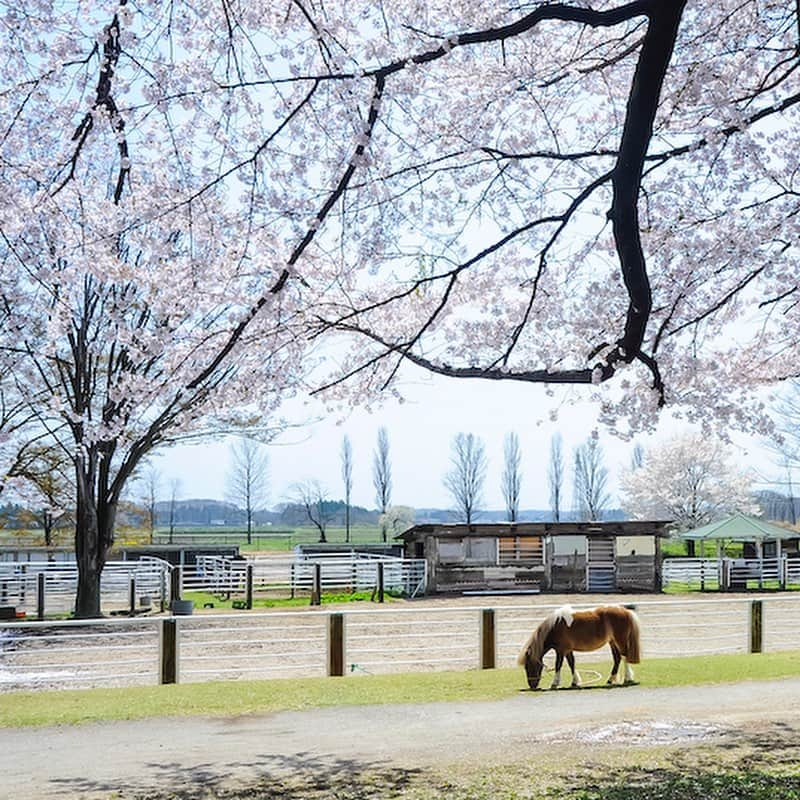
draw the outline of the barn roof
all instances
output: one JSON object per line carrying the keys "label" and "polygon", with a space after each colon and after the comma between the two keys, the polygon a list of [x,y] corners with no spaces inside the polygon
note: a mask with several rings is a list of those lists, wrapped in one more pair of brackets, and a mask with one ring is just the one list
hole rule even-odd
{"label": "barn roof", "polygon": [[589,522],[539,522],[499,523],[435,523],[415,525],[394,538],[409,541],[427,535],[434,534],[441,537],[532,536],[563,536],[586,535],[619,536],[641,536],[646,535],[664,537],[668,535],[667,528],[672,522],[668,520],[647,521],[643,520],[629,520],[625,521]]}
{"label": "barn roof", "polygon": [[775,525],[748,515],[737,512],[730,516],[698,528],[676,534],[679,538],[693,540],[709,539],[716,540],[749,541],[782,540],[800,538],[800,532]]}

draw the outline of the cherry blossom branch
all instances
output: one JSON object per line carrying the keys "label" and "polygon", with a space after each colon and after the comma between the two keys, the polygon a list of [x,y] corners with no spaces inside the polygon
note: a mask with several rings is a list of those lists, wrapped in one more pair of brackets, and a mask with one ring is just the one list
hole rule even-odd
{"label": "cherry blossom branch", "polygon": [[[121,46],[119,14],[115,13],[110,24],[104,30],[105,37],[95,98],[91,111],[87,112],[76,129],[72,137],[77,143],[69,162],[69,173],[51,194],[55,196],[73,179],[80,155],[94,125],[94,112],[103,108],[108,115],[110,125],[117,139],[117,145],[120,156],[120,166],[113,195],[115,204],[120,204],[125,180],[130,171],[129,147],[125,133],[125,122],[120,113],[112,92],[113,77],[121,52]],[[127,0],[120,0],[119,7],[127,6]]]}
{"label": "cherry blossom branch", "polygon": [[317,214],[314,221],[291,254],[284,269],[270,289],[259,297],[242,320],[238,324],[211,362],[192,380],[186,385],[189,390],[195,389],[207,380],[225,360],[239,341],[250,324],[264,307],[278,294],[283,290],[289,278],[294,272],[294,266],[312,241],[321,225],[346,190],[356,170],[361,164],[378,118],[382,98],[385,87],[385,79],[379,76],[375,80],[375,84],[363,135],[359,140],[348,165],[337,184]]}
{"label": "cherry blossom branch", "polygon": [[[638,200],[642,176],[664,78],[670,61],[685,3],[677,2],[666,8],[662,4],[637,3],[625,7],[625,20],[634,6],[637,14],[647,13],[648,24],[630,91],[620,145],[613,171],[597,180],[603,183],[610,175],[613,193],[612,204],[608,213],[629,301],[623,333],[602,360],[590,368],[553,373],[547,370],[510,370],[506,368],[510,350],[487,368],[436,367],[434,363],[412,352],[411,348],[442,310],[456,271],[452,271],[445,295],[414,337],[408,342],[390,345],[374,333],[346,324],[355,314],[345,315],[338,328],[358,330],[388,348],[386,353],[397,353],[430,370],[455,377],[475,377],[481,374],[496,379],[580,383],[598,383],[609,379],[615,374],[618,364],[639,360],[651,370],[661,403],[665,401],[663,383],[655,360],[641,351],[652,306],[652,297],[641,240],[638,217]],[[553,5],[542,7],[526,18],[526,24],[539,15],[553,13],[560,19],[565,7]],[[461,45],[490,36],[486,33],[458,36],[453,43]],[[583,22],[600,24],[593,11],[588,17],[581,13],[573,17]],[[580,203],[600,183],[595,182],[575,200]],[[508,26],[491,33],[499,39],[516,26]],[[546,248],[541,257],[536,282],[546,260]],[[522,332],[519,327],[512,337],[511,350]],[[483,251],[478,257],[483,257],[505,243],[505,239],[490,250]],[[430,60],[437,56],[438,50],[428,54]],[[530,314],[532,299],[524,318]],[[475,259],[456,269],[460,271]],[[504,368],[495,368],[501,362]]]}

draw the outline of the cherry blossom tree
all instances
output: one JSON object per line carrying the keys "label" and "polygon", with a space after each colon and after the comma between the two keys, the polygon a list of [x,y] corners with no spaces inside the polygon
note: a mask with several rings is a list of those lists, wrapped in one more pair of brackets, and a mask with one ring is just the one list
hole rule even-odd
{"label": "cherry blossom tree", "polygon": [[[269,416],[309,369],[331,406],[402,388],[397,378],[406,362],[446,375],[584,385],[601,402],[603,420],[625,434],[652,427],[663,404],[705,424],[714,415],[753,425],[761,418],[748,390],[796,372],[797,174],[797,5],[773,0],[727,0],[693,7],[679,0],[513,4],[348,0],[154,2],[37,0],[3,4],[0,139],[0,351],[37,423],[73,457],[77,490],[78,615],[99,613],[98,585],[122,488],[143,456],[181,435],[227,429]],[[308,325],[315,335],[341,331],[347,352],[324,361],[307,354]]]}
{"label": "cherry blossom tree", "polygon": [[[352,85],[373,95],[361,134],[363,171],[342,212],[360,238],[347,263],[354,282],[325,317],[326,324],[361,335],[340,375],[362,375],[376,390],[392,387],[404,360],[447,376],[589,385],[587,394],[602,402],[602,420],[628,436],[653,427],[664,404],[705,425],[720,417],[738,424],[766,424],[750,388],[796,374],[798,198],[798,9],[795,3],[732,2],[692,5],[675,0],[535,4],[523,7],[493,3],[359,5],[361,23],[348,25],[321,13],[316,18],[320,37],[340,61],[353,64]],[[373,47],[365,52],[357,44],[368,29]],[[374,276],[368,283],[362,274],[365,254]]]}
{"label": "cherry blossom tree", "polygon": [[758,509],[752,498],[751,489],[752,478],[735,467],[730,451],[719,441],[701,434],[684,434],[646,450],[641,467],[625,471],[620,480],[622,505],[626,512],[639,519],[672,519],[677,530],[688,530],[701,526],[736,510],[746,513],[757,513]]}

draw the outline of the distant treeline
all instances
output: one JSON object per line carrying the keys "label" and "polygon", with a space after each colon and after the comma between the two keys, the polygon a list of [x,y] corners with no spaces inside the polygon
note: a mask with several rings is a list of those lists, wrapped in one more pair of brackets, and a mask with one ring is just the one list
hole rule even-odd
{"label": "distant treeline", "polygon": [[[207,499],[175,500],[174,509],[168,500],[156,503],[156,526],[160,528],[169,527],[171,515],[174,526],[233,527],[247,525],[245,512],[229,502]],[[754,494],[765,519],[793,524],[800,519],[800,498],[790,498],[773,491],[761,491]],[[259,526],[272,525],[279,527],[303,527],[310,524],[303,506],[287,502],[271,510],[255,511],[255,524]],[[38,513],[15,504],[0,505],[0,526],[9,529],[25,529],[37,526]],[[119,510],[118,524],[134,527],[146,527],[147,515],[143,506],[133,503],[124,503]],[[417,508],[415,523],[444,523],[457,521],[453,510],[436,508]],[[351,505],[350,516],[352,526],[375,525],[379,524],[379,511]],[[341,501],[329,501],[324,504],[328,526],[341,527],[345,526],[345,504]],[[519,512],[518,521],[540,522],[553,520],[550,509],[524,509]],[[507,514],[501,510],[487,510],[478,515],[477,522],[506,522]],[[626,519],[622,509],[611,509],[604,512],[603,519],[612,521]],[[573,511],[561,512],[561,521],[571,521],[578,518]],[[63,524],[72,526],[71,520],[66,516]]]}

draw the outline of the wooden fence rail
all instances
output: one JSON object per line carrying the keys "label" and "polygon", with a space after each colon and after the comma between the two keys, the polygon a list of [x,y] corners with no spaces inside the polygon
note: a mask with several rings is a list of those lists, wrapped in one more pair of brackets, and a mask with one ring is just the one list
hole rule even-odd
{"label": "wooden fence rail", "polygon": [[[178,616],[86,621],[0,623],[0,691],[150,684],[252,678],[291,677],[511,667],[524,640],[554,606],[536,604],[493,607],[402,608],[380,607],[331,612],[315,611]],[[694,655],[706,653],[755,653],[777,649],[800,649],[800,631],[795,623],[800,607],[800,599],[786,595],[753,599],[678,600],[638,601],[636,610],[640,617],[645,657]]]}

